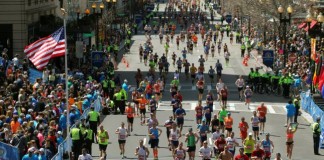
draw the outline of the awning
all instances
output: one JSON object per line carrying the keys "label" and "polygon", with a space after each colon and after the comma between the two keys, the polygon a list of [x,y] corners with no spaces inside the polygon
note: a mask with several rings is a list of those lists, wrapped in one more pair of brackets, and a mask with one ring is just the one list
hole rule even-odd
{"label": "awning", "polygon": [[307,24],[304,22],[302,23],[299,25],[298,24],[298,29],[301,29],[307,27]]}
{"label": "awning", "polygon": [[305,31],[308,31],[309,28],[312,29],[317,23],[317,21],[316,20],[312,20],[312,22],[311,22],[309,27],[307,27],[304,28]]}

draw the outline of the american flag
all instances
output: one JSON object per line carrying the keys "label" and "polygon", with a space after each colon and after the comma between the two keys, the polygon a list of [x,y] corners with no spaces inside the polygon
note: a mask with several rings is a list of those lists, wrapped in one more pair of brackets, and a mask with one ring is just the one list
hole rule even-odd
{"label": "american flag", "polygon": [[57,57],[64,56],[65,52],[65,45],[64,28],[62,27],[56,31],[52,34],[46,37],[42,38],[31,44],[25,47],[24,52],[29,59],[34,65],[38,70],[42,70],[48,63],[50,59]]}

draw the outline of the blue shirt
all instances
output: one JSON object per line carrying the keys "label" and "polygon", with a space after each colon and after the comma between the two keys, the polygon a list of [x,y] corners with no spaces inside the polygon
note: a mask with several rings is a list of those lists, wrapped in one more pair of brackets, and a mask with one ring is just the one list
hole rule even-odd
{"label": "blue shirt", "polygon": [[202,133],[206,133],[204,132],[208,131],[208,126],[206,125],[199,124],[198,127],[200,135]]}
{"label": "blue shirt", "polygon": [[127,93],[128,91],[128,85],[125,83],[123,83],[122,87]]}
{"label": "blue shirt", "polygon": [[41,154],[43,155],[38,155],[38,160],[47,160],[47,156],[46,158],[45,154]]}
{"label": "blue shirt", "polygon": [[90,107],[91,104],[90,103],[88,99],[85,99],[82,104],[82,109],[83,111]]}
{"label": "blue shirt", "polygon": [[26,154],[22,157],[22,160],[38,160],[38,157],[35,155],[33,153],[31,157],[29,157],[29,154],[28,153]]}
{"label": "blue shirt", "polygon": [[[178,108],[175,112],[176,115],[186,115],[186,113],[184,109],[182,108]],[[182,118],[183,118],[183,117],[182,116]]]}
{"label": "blue shirt", "polygon": [[151,129],[150,127],[150,133],[154,135],[156,137],[153,139],[158,139],[159,133],[158,129],[156,127],[154,130],[153,126]]}
{"label": "blue shirt", "polygon": [[67,128],[67,117],[65,115],[61,115],[59,121],[59,126],[61,130],[62,130]]}
{"label": "blue shirt", "polygon": [[287,104],[286,106],[287,116],[294,116],[295,114],[295,108],[293,104]]}
{"label": "blue shirt", "polygon": [[76,117],[77,116],[73,113],[70,113],[70,122],[71,126],[75,123]]}
{"label": "blue shirt", "polygon": [[60,145],[64,140],[62,136],[58,136],[60,137],[57,137],[57,145]]}

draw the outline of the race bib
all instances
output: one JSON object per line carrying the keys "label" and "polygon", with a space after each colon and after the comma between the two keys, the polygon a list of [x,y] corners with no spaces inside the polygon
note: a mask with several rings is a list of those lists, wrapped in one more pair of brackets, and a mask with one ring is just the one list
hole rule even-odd
{"label": "race bib", "polygon": [[127,137],[124,135],[120,135],[119,139],[120,138],[122,140],[123,140]]}
{"label": "race bib", "polygon": [[201,133],[201,136],[206,136],[206,133]]}
{"label": "race bib", "polygon": [[176,135],[172,134],[174,135],[171,136],[172,140],[176,140]]}

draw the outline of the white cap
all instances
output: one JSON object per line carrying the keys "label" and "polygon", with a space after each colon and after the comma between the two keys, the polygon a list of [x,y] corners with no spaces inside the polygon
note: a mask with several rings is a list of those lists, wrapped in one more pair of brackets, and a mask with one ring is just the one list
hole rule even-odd
{"label": "white cap", "polygon": [[126,78],[124,81],[126,84],[128,82]]}
{"label": "white cap", "polygon": [[28,152],[35,152],[36,148],[35,150],[35,147],[30,147],[28,150]]}
{"label": "white cap", "polygon": [[44,152],[44,148],[40,148],[39,150],[40,152]]}

